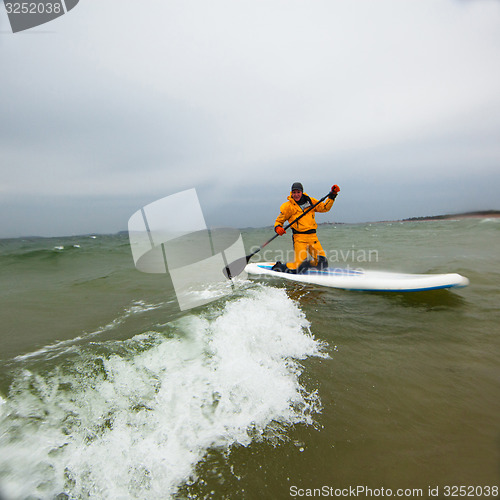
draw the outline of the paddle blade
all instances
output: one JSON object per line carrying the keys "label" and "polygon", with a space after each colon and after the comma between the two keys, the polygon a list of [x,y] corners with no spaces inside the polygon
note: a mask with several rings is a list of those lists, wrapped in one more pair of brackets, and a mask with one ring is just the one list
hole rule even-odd
{"label": "paddle blade", "polygon": [[247,256],[238,259],[229,264],[223,269],[223,273],[227,279],[231,279],[237,276],[242,273],[249,260],[251,256]]}

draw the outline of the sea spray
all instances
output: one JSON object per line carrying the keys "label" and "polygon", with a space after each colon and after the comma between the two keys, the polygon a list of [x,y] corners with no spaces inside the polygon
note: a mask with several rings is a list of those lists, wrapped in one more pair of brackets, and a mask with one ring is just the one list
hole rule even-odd
{"label": "sea spray", "polygon": [[65,494],[72,498],[93,497],[164,498],[173,495],[180,485],[192,477],[196,466],[211,448],[229,449],[234,444],[247,445],[255,439],[269,440],[273,443],[286,438],[287,427],[297,423],[311,424],[314,413],[321,410],[319,395],[301,384],[300,375],[303,369],[298,361],[309,356],[325,356],[325,346],[311,335],[308,322],[301,310],[282,289],[259,286],[247,290],[243,296],[229,301],[219,311],[213,307],[165,325],[165,331],[141,333],[127,341],[113,342],[108,355],[101,354],[106,346],[91,343],[81,347],[79,362],[62,364],[47,375],[25,368],[16,378],[7,397],[0,406],[0,494],[7,499],[32,496],[47,497]]}

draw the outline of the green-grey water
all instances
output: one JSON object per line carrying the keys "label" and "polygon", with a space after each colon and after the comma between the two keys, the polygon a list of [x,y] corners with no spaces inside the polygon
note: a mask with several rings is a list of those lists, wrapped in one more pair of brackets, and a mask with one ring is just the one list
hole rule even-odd
{"label": "green-grey water", "polygon": [[[470,219],[464,220],[319,226],[319,237],[334,266],[425,273],[458,272],[471,280],[467,288],[413,293],[377,293],[345,291],[276,280],[243,279],[234,292],[207,305],[180,312],[169,276],[139,273],[134,267],[127,235],[0,240],[1,319],[0,382],[0,499],[37,498],[288,498],[360,488],[358,498],[368,498],[366,491],[401,490],[408,497],[430,498],[429,487],[444,498],[447,486],[475,487],[475,494],[500,485],[500,219]],[[253,259],[282,260],[291,246],[289,234],[274,241]],[[261,244],[274,234],[270,228],[242,230],[246,250]]]}

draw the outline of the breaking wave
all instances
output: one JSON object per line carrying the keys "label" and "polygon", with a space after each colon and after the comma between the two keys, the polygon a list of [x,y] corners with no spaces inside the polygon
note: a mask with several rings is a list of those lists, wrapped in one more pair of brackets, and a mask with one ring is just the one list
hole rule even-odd
{"label": "breaking wave", "polygon": [[222,306],[187,315],[154,331],[139,334],[127,341],[92,343],[80,347],[78,360],[60,364],[45,374],[24,368],[16,378],[7,397],[0,400],[0,496],[7,499],[66,495],[71,498],[97,497],[104,498],[163,498],[171,496],[188,480],[193,480],[196,466],[211,448],[228,449],[234,445],[248,446],[254,440],[267,440],[273,445],[277,438],[286,439],[287,428],[295,424],[313,424],[313,415],[321,410],[320,398],[316,391],[306,388],[301,380],[302,360],[311,356],[327,357],[326,345],[312,336],[305,314],[281,289],[258,286],[245,291],[245,296],[228,301]]}

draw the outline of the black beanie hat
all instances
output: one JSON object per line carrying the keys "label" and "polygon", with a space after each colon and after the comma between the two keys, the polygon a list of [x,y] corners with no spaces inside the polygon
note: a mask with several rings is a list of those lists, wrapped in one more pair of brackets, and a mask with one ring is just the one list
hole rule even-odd
{"label": "black beanie hat", "polygon": [[303,187],[301,183],[300,182],[296,182],[292,184],[291,191],[295,190],[299,190],[303,192]]}

